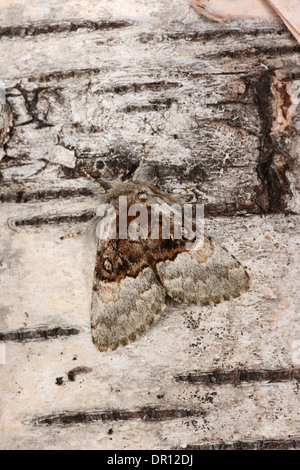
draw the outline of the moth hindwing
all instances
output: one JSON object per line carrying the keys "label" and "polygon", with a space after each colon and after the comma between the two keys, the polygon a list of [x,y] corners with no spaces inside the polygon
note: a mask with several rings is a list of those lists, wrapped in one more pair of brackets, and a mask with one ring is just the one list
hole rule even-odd
{"label": "moth hindwing", "polygon": [[[249,288],[249,277],[246,271],[238,261],[224,248],[213,239],[204,233],[202,245],[195,249],[189,249],[185,238],[175,238],[176,223],[174,218],[170,224],[173,235],[169,238],[151,238],[150,231],[154,229],[148,222],[146,226],[146,236],[134,239],[124,237],[124,227],[120,229],[120,220],[126,218],[125,232],[135,220],[127,211],[120,210],[120,197],[127,198],[128,208],[134,204],[142,205],[140,211],[145,207],[147,215],[153,205],[180,205],[181,203],[154,186],[140,181],[134,181],[117,184],[104,195],[105,203],[112,206],[116,214],[114,221],[117,225],[117,230],[111,232],[114,236],[107,239],[98,239],[95,271],[94,275],[91,314],[92,338],[99,351],[110,351],[134,341],[141,334],[158,318],[165,307],[165,300],[167,295],[175,301],[201,305],[214,304],[237,297]],[[161,236],[162,226],[162,219],[158,220],[158,230]],[[99,226],[103,228],[104,218],[100,218]]]}

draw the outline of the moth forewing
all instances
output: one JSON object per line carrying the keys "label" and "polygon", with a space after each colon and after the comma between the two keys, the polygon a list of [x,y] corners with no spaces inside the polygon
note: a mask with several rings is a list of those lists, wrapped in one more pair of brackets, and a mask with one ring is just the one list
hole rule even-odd
{"label": "moth forewing", "polygon": [[118,240],[99,241],[97,254],[92,297],[91,320],[92,337],[95,344],[101,352],[115,349],[120,346],[124,346],[137,338],[158,318],[165,307],[165,290],[157,280],[155,275],[147,260],[140,243],[128,240]]}

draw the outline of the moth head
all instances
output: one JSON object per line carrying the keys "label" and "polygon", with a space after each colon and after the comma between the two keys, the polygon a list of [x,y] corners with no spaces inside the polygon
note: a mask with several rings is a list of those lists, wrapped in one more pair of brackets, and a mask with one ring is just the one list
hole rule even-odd
{"label": "moth head", "polygon": [[136,187],[130,185],[130,183],[143,181],[145,178],[145,167],[143,164],[145,157],[145,145],[143,145],[141,156],[137,165],[130,157],[129,162],[126,158],[126,164],[124,164],[125,157],[115,156],[113,160],[105,165],[101,162],[101,176],[96,178],[92,176],[83,168],[81,168],[81,172],[89,179],[94,181],[99,185],[101,194],[107,194],[106,200],[111,199],[118,190],[123,194],[126,190],[134,195]]}

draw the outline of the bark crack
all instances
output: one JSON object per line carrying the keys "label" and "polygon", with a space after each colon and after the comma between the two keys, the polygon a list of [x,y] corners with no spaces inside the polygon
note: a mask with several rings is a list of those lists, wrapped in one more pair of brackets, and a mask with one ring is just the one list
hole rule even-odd
{"label": "bark crack", "polygon": [[278,136],[272,135],[274,116],[272,105],[272,85],[274,77],[274,72],[266,71],[253,81],[245,76],[245,80],[252,81],[258,113],[260,117],[261,127],[259,153],[257,168],[258,177],[261,183],[255,189],[252,197],[257,206],[264,212],[288,212],[287,200],[292,197],[290,185],[287,175],[291,168],[291,159],[289,153],[289,147],[285,141],[285,136]]}
{"label": "bark crack", "polygon": [[107,20],[104,19],[97,21],[84,20],[80,21],[67,21],[59,23],[45,23],[16,26],[9,26],[0,28],[0,37],[12,38],[17,37],[35,36],[51,34],[68,33],[75,32],[82,29],[93,31],[99,31],[121,29],[132,26],[134,22],[126,20]]}
{"label": "bark crack", "polygon": [[66,412],[60,414],[37,417],[32,421],[35,426],[48,426],[52,425],[59,426],[70,426],[78,424],[85,424],[97,421],[117,421],[121,420],[126,421],[139,419],[145,421],[161,421],[198,416],[205,416],[204,410],[186,409],[160,408],[147,406],[140,409],[132,410],[94,410],[88,411]]}
{"label": "bark crack", "polygon": [[186,374],[181,374],[174,377],[177,382],[184,382],[192,384],[217,385],[228,384],[238,385],[243,382],[263,382],[261,381],[273,382],[300,381],[300,368],[282,368],[280,369],[255,369],[251,370],[245,369],[235,369],[227,371],[225,370],[215,370],[207,372],[193,372]]}

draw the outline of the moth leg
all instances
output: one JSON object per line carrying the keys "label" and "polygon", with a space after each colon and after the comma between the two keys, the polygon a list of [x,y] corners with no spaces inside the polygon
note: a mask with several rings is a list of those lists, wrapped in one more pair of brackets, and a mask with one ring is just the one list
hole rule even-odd
{"label": "moth leg", "polygon": [[68,234],[59,238],[62,240],[68,239],[70,238],[74,238],[83,234],[86,232],[86,228],[85,230],[73,233]]}
{"label": "moth leg", "polygon": [[95,238],[97,238],[97,227],[98,223],[102,220],[103,216],[96,216],[92,218],[92,219],[88,224],[85,229],[82,230],[77,232],[68,234],[59,238],[62,240],[72,238],[83,235],[87,235],[91,240],[95,241]]}
{"label": "moth leg", "polygon": [[90,180],[97,183],[99,185],[100,189],[100,190],[104,195],[107,191],[105,189],[97,179],[93,177],[82,167],[80,169],[83,174]]}

